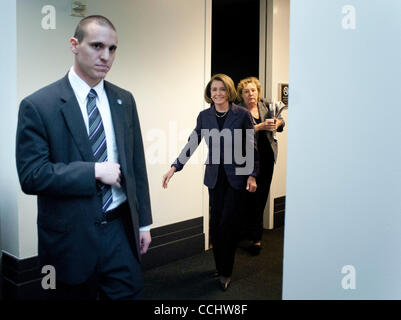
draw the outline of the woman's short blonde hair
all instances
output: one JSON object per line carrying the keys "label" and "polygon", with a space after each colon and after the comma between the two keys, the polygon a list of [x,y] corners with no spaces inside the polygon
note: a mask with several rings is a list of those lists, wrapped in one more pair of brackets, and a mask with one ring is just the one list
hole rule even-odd
{"label": "woman's short blonde hair", "polygon": [[258,91],[258,100],[261,100],[261,84],[259,80],[255,77],[248,77],[243,79],[238,83],[237,88],[237,98],[240,102],[241,101],[243,100],[242,95],[242,93],[247,84],[251,83],[255,85]]}
{"label": "woman's short blonde hair", "polygon": [[237,96],[234,83],[232,79],[228,76],[224,74],[214,74],[211,79],[207,85],[204,92],[204,97],[206,102],[210,104],[214,102],[212,101],[211,96],[211,85],[213,81],[222,81],[228,94],[228,98],[229,102],[232,102],[236,100],[236,96]]}

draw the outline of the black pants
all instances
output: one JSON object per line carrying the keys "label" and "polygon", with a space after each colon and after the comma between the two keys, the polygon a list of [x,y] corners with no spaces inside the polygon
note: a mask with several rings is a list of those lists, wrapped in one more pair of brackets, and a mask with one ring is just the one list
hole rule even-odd
{"label": "black pants", "polygon": [[98,228],[100,242],[99,247],[99,256],[97,265],[93,273],[87,281],[78,285],[71,285],[56,281],[56,289],[52,290],[50,289],[46,290],[47,298],[51,300],[135,300],[140,299],[143,288],[143,282],[141,266],[132,248],[132,244],[128,238],[134,236],[129,233],[130,220],[128,212],[124,212],[119,218],[104,224],[99,224]]}
{"label": "black pants", "polygon": [[257,192],[253,193],[245,191],[244,198],[242,205],[242,221],[243,229],[241,233],[242,237],[255,242],[259,242],[261,240],[263,231],[263,215],[270,189],[274,166],[274,158],[273,157],[264,163],[261,163],[260,172],[259,176],[256,178],[257,188]]}
{"label": "black pants", "polygon": [[219,174],[215,188],[211,189],[209,187],[209,194],[211,210],[210,221],[210,234],[216,268],[220,275],[227,277],[231,276],[233,268],[236,250],[239,239],[240,212],[239,207],[241,193],[242,192],[231,187],[228,181],[223,167],[221,165],[219,169]]}

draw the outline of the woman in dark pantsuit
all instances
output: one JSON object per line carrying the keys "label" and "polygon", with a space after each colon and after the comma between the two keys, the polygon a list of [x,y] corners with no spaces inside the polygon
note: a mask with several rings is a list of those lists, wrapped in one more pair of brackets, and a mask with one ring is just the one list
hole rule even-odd
{"label": "woman in dark pantsuit", "polygon": [[[236,91],[232,79],[224,74],[216,74],[210,80],[205,90],[205,100],[211,104],[210,108],[204,110],[198,115],[196,127],[190,137],[188,142],[171,168],[163,177],[162,186],[166,188],[169,181],[175,172],[181,170],[204,137],[209,149],[205,172],[204,183],[209,189],[211,213],[210,218],[210,236],[213,248],[213,252],[220,286],[225,292],[230,284],[237,244],[239,239],[240,221],[240,212],[239,207],[242,195],[245,189],[254,193],[256,189],[257,155],[253,139],[254,131],[250,113],[245,109],[232,103],[236,98]],[[245,152],[245,157],[241,160],[239,154],[243,156]]]}
{"label": "woman in dark pantsuit", "polygon": [[270,189],[274,166],[277,156],[278,146],[275,137],[275,132],[282,132],[285,124],[281,116],[275,116],[278,112],[277,107],[267,102],[261,98],[261,85],[258,79],[254,77],[249,77],[240,81],[237,87],[237,94],[242,106],[246,108],[251,114],[255,130],[255,136],[259,157],[259,173],[256,180],[258,187],[256,192],[252,194],[248,193],[245,194],[244,209],[244,219],[243,223],[245,236],[254,243],[250,248],[251,253],[257,255],[261,249],[261,241],[263,229],[263,216],[264,210]]}

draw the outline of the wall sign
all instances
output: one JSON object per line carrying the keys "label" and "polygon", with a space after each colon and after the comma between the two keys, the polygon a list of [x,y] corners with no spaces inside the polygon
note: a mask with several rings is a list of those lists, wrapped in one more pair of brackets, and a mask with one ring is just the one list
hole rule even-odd
{"label": "wall sign", "polygon": [[283,102],[287,107],[288,105],[288,84],[282,83],[280,83],[279,86],[279,100]]}

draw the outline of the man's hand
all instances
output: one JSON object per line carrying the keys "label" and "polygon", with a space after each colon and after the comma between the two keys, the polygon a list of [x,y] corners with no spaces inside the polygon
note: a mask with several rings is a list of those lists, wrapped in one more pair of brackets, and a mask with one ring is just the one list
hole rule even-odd
{"label": "man's hand", "polygon": [[255,177],[251,176],[250,175],[247,181],[247,185],[246,190],[250,192],[255,192],[257,188],[256,180]]}
{"label": "man's hand", "polygon": [[108,185],[112,185],[117,187],[120,188],[121,186],[121,175],[120,164],[112,162],[96,162],[95,165],[95,178],[104,184]]}
{"label": "man's hand", "polygon": [[147,251],[151,242],[151,236],[150,231],[140,231],[140,236],[139,234],[140,240],[140,252],[141,254],[145,254]]}

